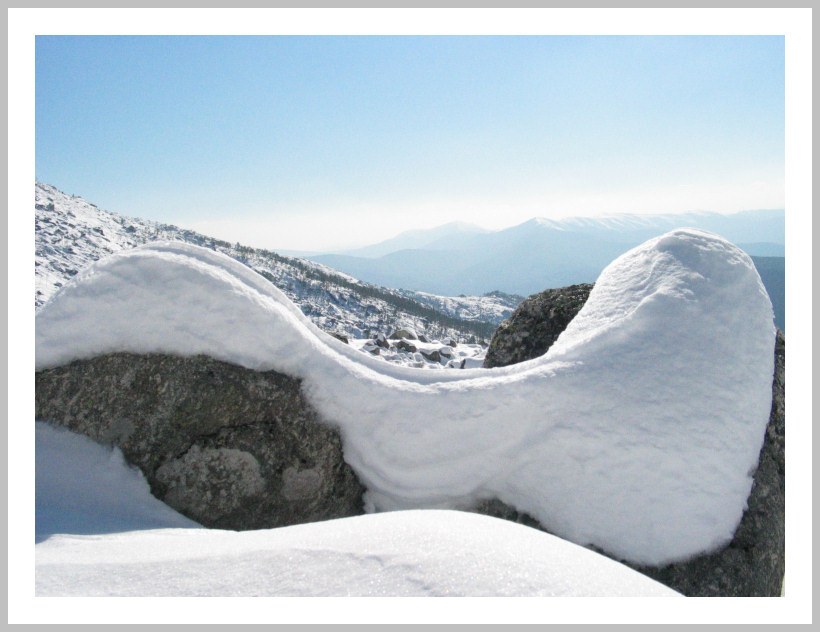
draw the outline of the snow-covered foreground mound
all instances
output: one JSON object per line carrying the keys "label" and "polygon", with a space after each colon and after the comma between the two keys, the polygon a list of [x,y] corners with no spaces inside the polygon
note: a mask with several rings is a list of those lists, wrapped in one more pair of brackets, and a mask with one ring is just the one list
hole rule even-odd
{"label": "snow-covered foreground mound", "polygon": [[240,532],[202,529],[153,498],[139,472],[127,467],[117,449],[106,448],[68,431],[37,423],[37,531],[88,535],[53,535],[36,546],[36,595],[41,596],[488,596],[674,596],[678,593],[605,557],[536,530],[498,519],[452,511],[407,511],[357,517],[277,529]]}
{"label": "snow-covered foreground mound", "polygon": [[347,460],[367,487],[370,510],[456,507],[494,496],[537,518],[547,529],[576,543],[594,545],[614,555],[639,563],[660,564],[718,547],[731,539],[745,506],[769,414],[773,365],[774,330],[771,304],[749,256],[716,235],[683,228],[651,240],[616,259],[601,275],[585,306],[546,355],[518,365],[490,370],[426,371],[379,362],[321,332],[274,286],[240,263],[208,250],[183,244],[158,243],[114,255],[80,273],[38,313],[36,324],[36,368],[40,369],[111,351],[205,354],[254,369],[273,369],[302,378],[306,396],[326,420],[340,427]]}
{"label": "snow-covered foreground mound", "polygon": [[443,510],[414,510],[361,516],[275,529],[239,532],[202,529],[166,529],[95,536],[56,536],[36,547],[36,595],[41,596],[392,596],[547,596],[680,596],[677,592],[601,555],[542,532],[507,521],[471,513]]}

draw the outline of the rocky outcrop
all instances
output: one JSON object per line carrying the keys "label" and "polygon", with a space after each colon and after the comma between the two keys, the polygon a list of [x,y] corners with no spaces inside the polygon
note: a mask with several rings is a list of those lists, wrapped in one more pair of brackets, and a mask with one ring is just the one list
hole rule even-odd
{"label": "rocky outcrop", "polygon": [[[746,509],[732,541],[721,549],[689,560],[660,567],[628,565],[688,596],[780,596],[785,566],[785,380],[785,335],[778,329],[775,348],[775,369],[772,387],[772,409]],[[498,329],[492,339],[484,366],[505,366],[537,357],[545,353],[586,301],[592,286],[584,284],[542,292],[526,299]],[[497,500],[491,500],[474,507],[474,511],[512,520],[533,526],[539,524],[534,519]]]}
{"label": "rocky outcrop", "polygon": [[100,442],[119,446],[128,462],[141,468],[155,496],[194,521],[209,527],[241,530],[275,527],[363,514],[363,487],[344,459],[339,432],[323,424],[302,395],[300,381],[274,371],[258,372],[203,356],[183,357],[160,354],[143,355],[116,353],[35,373],[36,418],[61,425]]}
{"label": "rocky outcrop", "polygon": [[548,290],[528,297],[513,311],[510,318],[502,322],[491,339],[485,358],[483,366],[489,368],[517,363],[543,355],[554,342],[586,301],[592,288],[592,284],[580,284],[561,288]]}

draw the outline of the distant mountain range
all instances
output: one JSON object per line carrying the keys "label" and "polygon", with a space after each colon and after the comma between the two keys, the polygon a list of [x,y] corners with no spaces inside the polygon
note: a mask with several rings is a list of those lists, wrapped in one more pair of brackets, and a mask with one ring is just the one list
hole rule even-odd
{"label": "distant mountain range", "polygon": [[778,327],[784,328],[785,300],[785,214],[783,210],[754,210],[727,215],[708,212],[653,215],[628,214],[559,220],[535,218],[514,227],[490,232],[468,225],[450,224],[428,231],[412,231],[372,246],[345,253],[313,255],[310,259],[379,285],[446,295],[477,294],[499,291],[525,296],[547,289],[585,282],[593,282],[607,265],[621,254],[650,238],[680,227],[695,227],[719,234],[744,249],[754,258],[775,307]]}

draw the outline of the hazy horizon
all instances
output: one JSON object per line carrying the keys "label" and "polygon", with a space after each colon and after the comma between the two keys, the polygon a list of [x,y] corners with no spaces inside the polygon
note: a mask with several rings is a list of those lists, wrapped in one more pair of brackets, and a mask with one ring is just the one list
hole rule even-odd
{"label": "hazy horizon", "polygon": [[[550,218],[535,216],[509,224],[498,225],[492,228],[478,224],[474,221],[458,219],[451,220],[429,226],[414,225],[375,240],[363,236],[361,242],[350,242],[345,246],[337,248],[275,248],[260,242],[253,234],[247,234],[245,239],[235,238],[236,232],[231,230],[231,219],[224,222],[195,222],[177,226],[182,229],[194,230],[206,236],[252,247],[277,251],[289,254],[319,254],[351,251],[375,245],[411,234],[432,231],[455,225],[470,227],[480,232],[491,233],[506,230],[539,219],[558,222],[574,220],[599,219],[636,216],[706,214],[714,213],[727,216],[740,213],[759,212],[785,212],[785,208],[752,208],[726,212],[702,210],[694,210],[669,213],[607,213],[583,215],[572,215]],[[79,194],[62,191],[64,193],[82,198],[106,211],[122,214],[115,209],[102,207],[93,200]],[[139,219],[154,221],[161,221],[153,217],[130,215]],[[35,181],[50,186],[56,185],[38,180]],[[779,239],[772,242],[779,243]]]}

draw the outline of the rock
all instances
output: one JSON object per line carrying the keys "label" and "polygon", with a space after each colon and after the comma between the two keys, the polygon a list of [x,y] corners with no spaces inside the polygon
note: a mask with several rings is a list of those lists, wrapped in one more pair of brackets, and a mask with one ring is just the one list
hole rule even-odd
{"label": "rock", "polygon": [[383,333],[379,333],[375,339],[375,344],[380,347],[387,349],[390,349],[390,345]]}
{"label": "rock", "polygon": [[482,366],[489,368],[517,363],[543,355],[554,342],[586,301],[592,288],[592,284],[580,284],[556,289],[550,289],[527,298],[514,310],[509,319],[502,322],[492,337]]}
{"label": "rock", "polygon": [[380,348],[375,341],[368,341],[363,345],[362,349],[374,355],[380,355]]}
{"label": "rock", "polygon": [[454,339],[447,337],[446,337],[441,340],[442,344],[447,345],[454,348],[457,346],[457,341]]}
{"label": "rock", "polygon": [[[775,369],[772,386],[772,410],[746,510],[731,542],[718,550],[662,567],[650,567],[626,563],[633,568],[688,596],[780,596],[785,565],[785,458],[784,454],[785,420],[785,335],[778,328],[775,347]],[[542,292],[526,299],[498,329],[494,335],[484,363],[484,367],[505,366],[537,357],[545,352],[584,304],[592,286],[584,284]],[[496,499],[478,504],[470,510],[531,525],[538,522]]]}
{"label": "rock", "polygon": [[349,344],[349,337],[345,334],[343,334],[331,331],[332,332],[328,332],[330,335],[346,344]]}
{"label": "rock", "polygon": [[426,336],[422,334],[418,334],[418,336],[417,338],[419,342],[424,343],[428,343],[429,341],[426,337]]}
{"label": "rock", "polygon": [[453,348],[450,346],[444,345],[446,346],[442,346],[439,350],[440,355],[443,356],[448,357],[452,357],[453,353]]}
{"label": "rock", "polygon": [[414,345],[406,341],[407,340],[402,339],[396,344],[396,348],[402,350],[406,351],[409,353],[415,353],[419,349]]}
{"label": "rock", "polygon": [[114,353],[39,372],[35,375],[36,419],[56,423],[105,444],[119,446],[128,462],[141,468],[155,496],[188,517],[208,527],[239,530],[269,528],[363,514],[363,488],[350,467],[345,463],[339,432],[323,424],[302,395],[300,381],[274,371],[257,372],[204,356],[182,357],[167,355]]}
{"label": "rock", "polygon": [[435,362],[441,362],[441,355],[439,350],[434,350],[430,351],[430,350],[421,349],[420,352],[426,359]]}
{"label": "rock", "polygon": [[469,508],[468,511],[482,514],[506,520],[541,530],[544,530],[538,521],[527,513],[519,512],[514,508],[498,499],[490,499],[478,503]]}
{"label": "rock", "polygon": [[410,340],[417,340],[418,338],[416,334],[413,330],[405,328],[394,331],[388,338],[396,340],[404,338]]}

